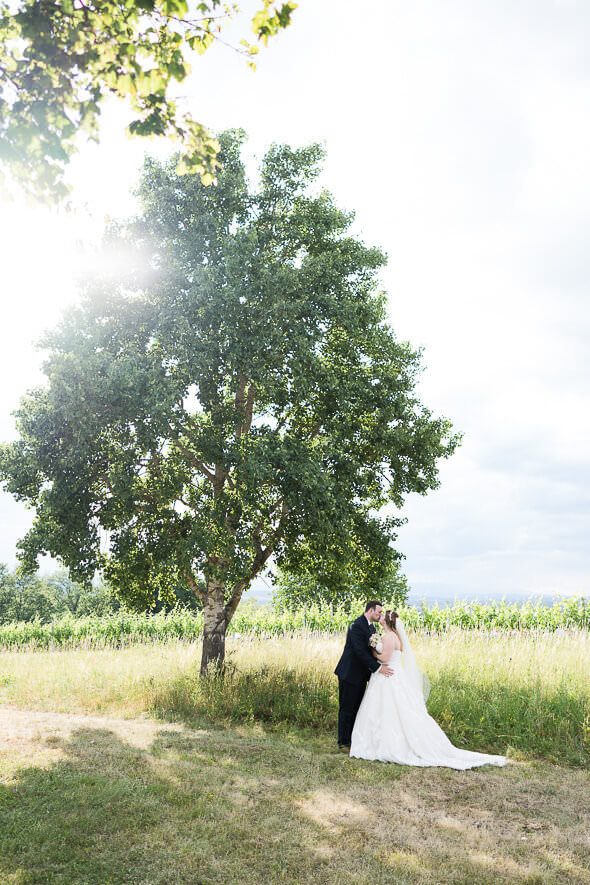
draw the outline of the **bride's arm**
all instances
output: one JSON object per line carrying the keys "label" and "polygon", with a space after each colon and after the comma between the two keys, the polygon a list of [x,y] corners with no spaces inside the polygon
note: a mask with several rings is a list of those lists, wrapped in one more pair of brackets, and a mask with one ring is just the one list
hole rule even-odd
{"label": "bride's arm", "polygon": [[376,658],[378,660],[383,663],[388,663],[391,657],[391,653],[393,649],[393,640],[389,637],[384,637],[382,640],[382,650],[379,654],[373,649],[373,654]]}

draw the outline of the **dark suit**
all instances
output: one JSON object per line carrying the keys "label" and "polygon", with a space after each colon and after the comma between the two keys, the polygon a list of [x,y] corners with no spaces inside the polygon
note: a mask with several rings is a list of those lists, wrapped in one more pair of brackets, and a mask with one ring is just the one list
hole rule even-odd
{"label": "dark suit", "polygon": [[369,638],[376,630],[363,614],[351,624],[348,630],[344,650],[335,672],[339,679],[338,742],[340,746],[350,746],[354,722],[364,694],[368,680],[372,672],[378,670],[381,665],[372,655],[369,645]]}

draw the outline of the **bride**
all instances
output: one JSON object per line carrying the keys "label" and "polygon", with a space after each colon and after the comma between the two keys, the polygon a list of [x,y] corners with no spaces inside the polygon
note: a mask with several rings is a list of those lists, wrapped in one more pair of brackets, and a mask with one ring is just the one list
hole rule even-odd
{"label": "bride", "polygon": [[371,677],[356,718],[352,734],[350,757],[377,760],[415,766],[440,766],[463,770],[486,764],[504,766],[507,760],[504,756],[489,755],[456,748],[426,710],[427,681],[418,666],[401,620],[395,611],[388,610],[382,613],[380,621],[384,629],[381,649],[374,653],[377,659],[386,664],[395,672],[388,679],[376,671]]}

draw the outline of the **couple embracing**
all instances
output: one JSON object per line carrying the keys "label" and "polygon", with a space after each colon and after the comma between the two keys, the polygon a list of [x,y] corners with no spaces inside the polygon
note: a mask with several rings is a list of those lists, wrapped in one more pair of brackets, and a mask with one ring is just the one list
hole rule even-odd
{"label": "couple embracing", "polygon": [[[343,653],[335,671],[339,681],[338,744],[353,757],[416,766],[440,766],[463,770],[487,764],[506,765],[506,758],[463,750],[454,746],[427,711],[428,681],[418,666],[402,622],[395,610],[384,610],[380,602],[374,600],[367,603],[365,612],[349,626]],[[379,623],[383,629],[382,637],[377,641],[375,623]]]}

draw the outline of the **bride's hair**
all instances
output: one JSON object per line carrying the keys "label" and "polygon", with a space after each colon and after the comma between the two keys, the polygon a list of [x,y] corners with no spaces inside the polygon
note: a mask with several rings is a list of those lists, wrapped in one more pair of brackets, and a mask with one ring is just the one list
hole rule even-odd
{"label": "bride's hair", "polygon": [[385,621],[387,625],[398,637],[400,644],[400,648],[403,652],[403,643],[396,628],[396,622],[398,617],[398,613],[393,610],[385,610]]}

